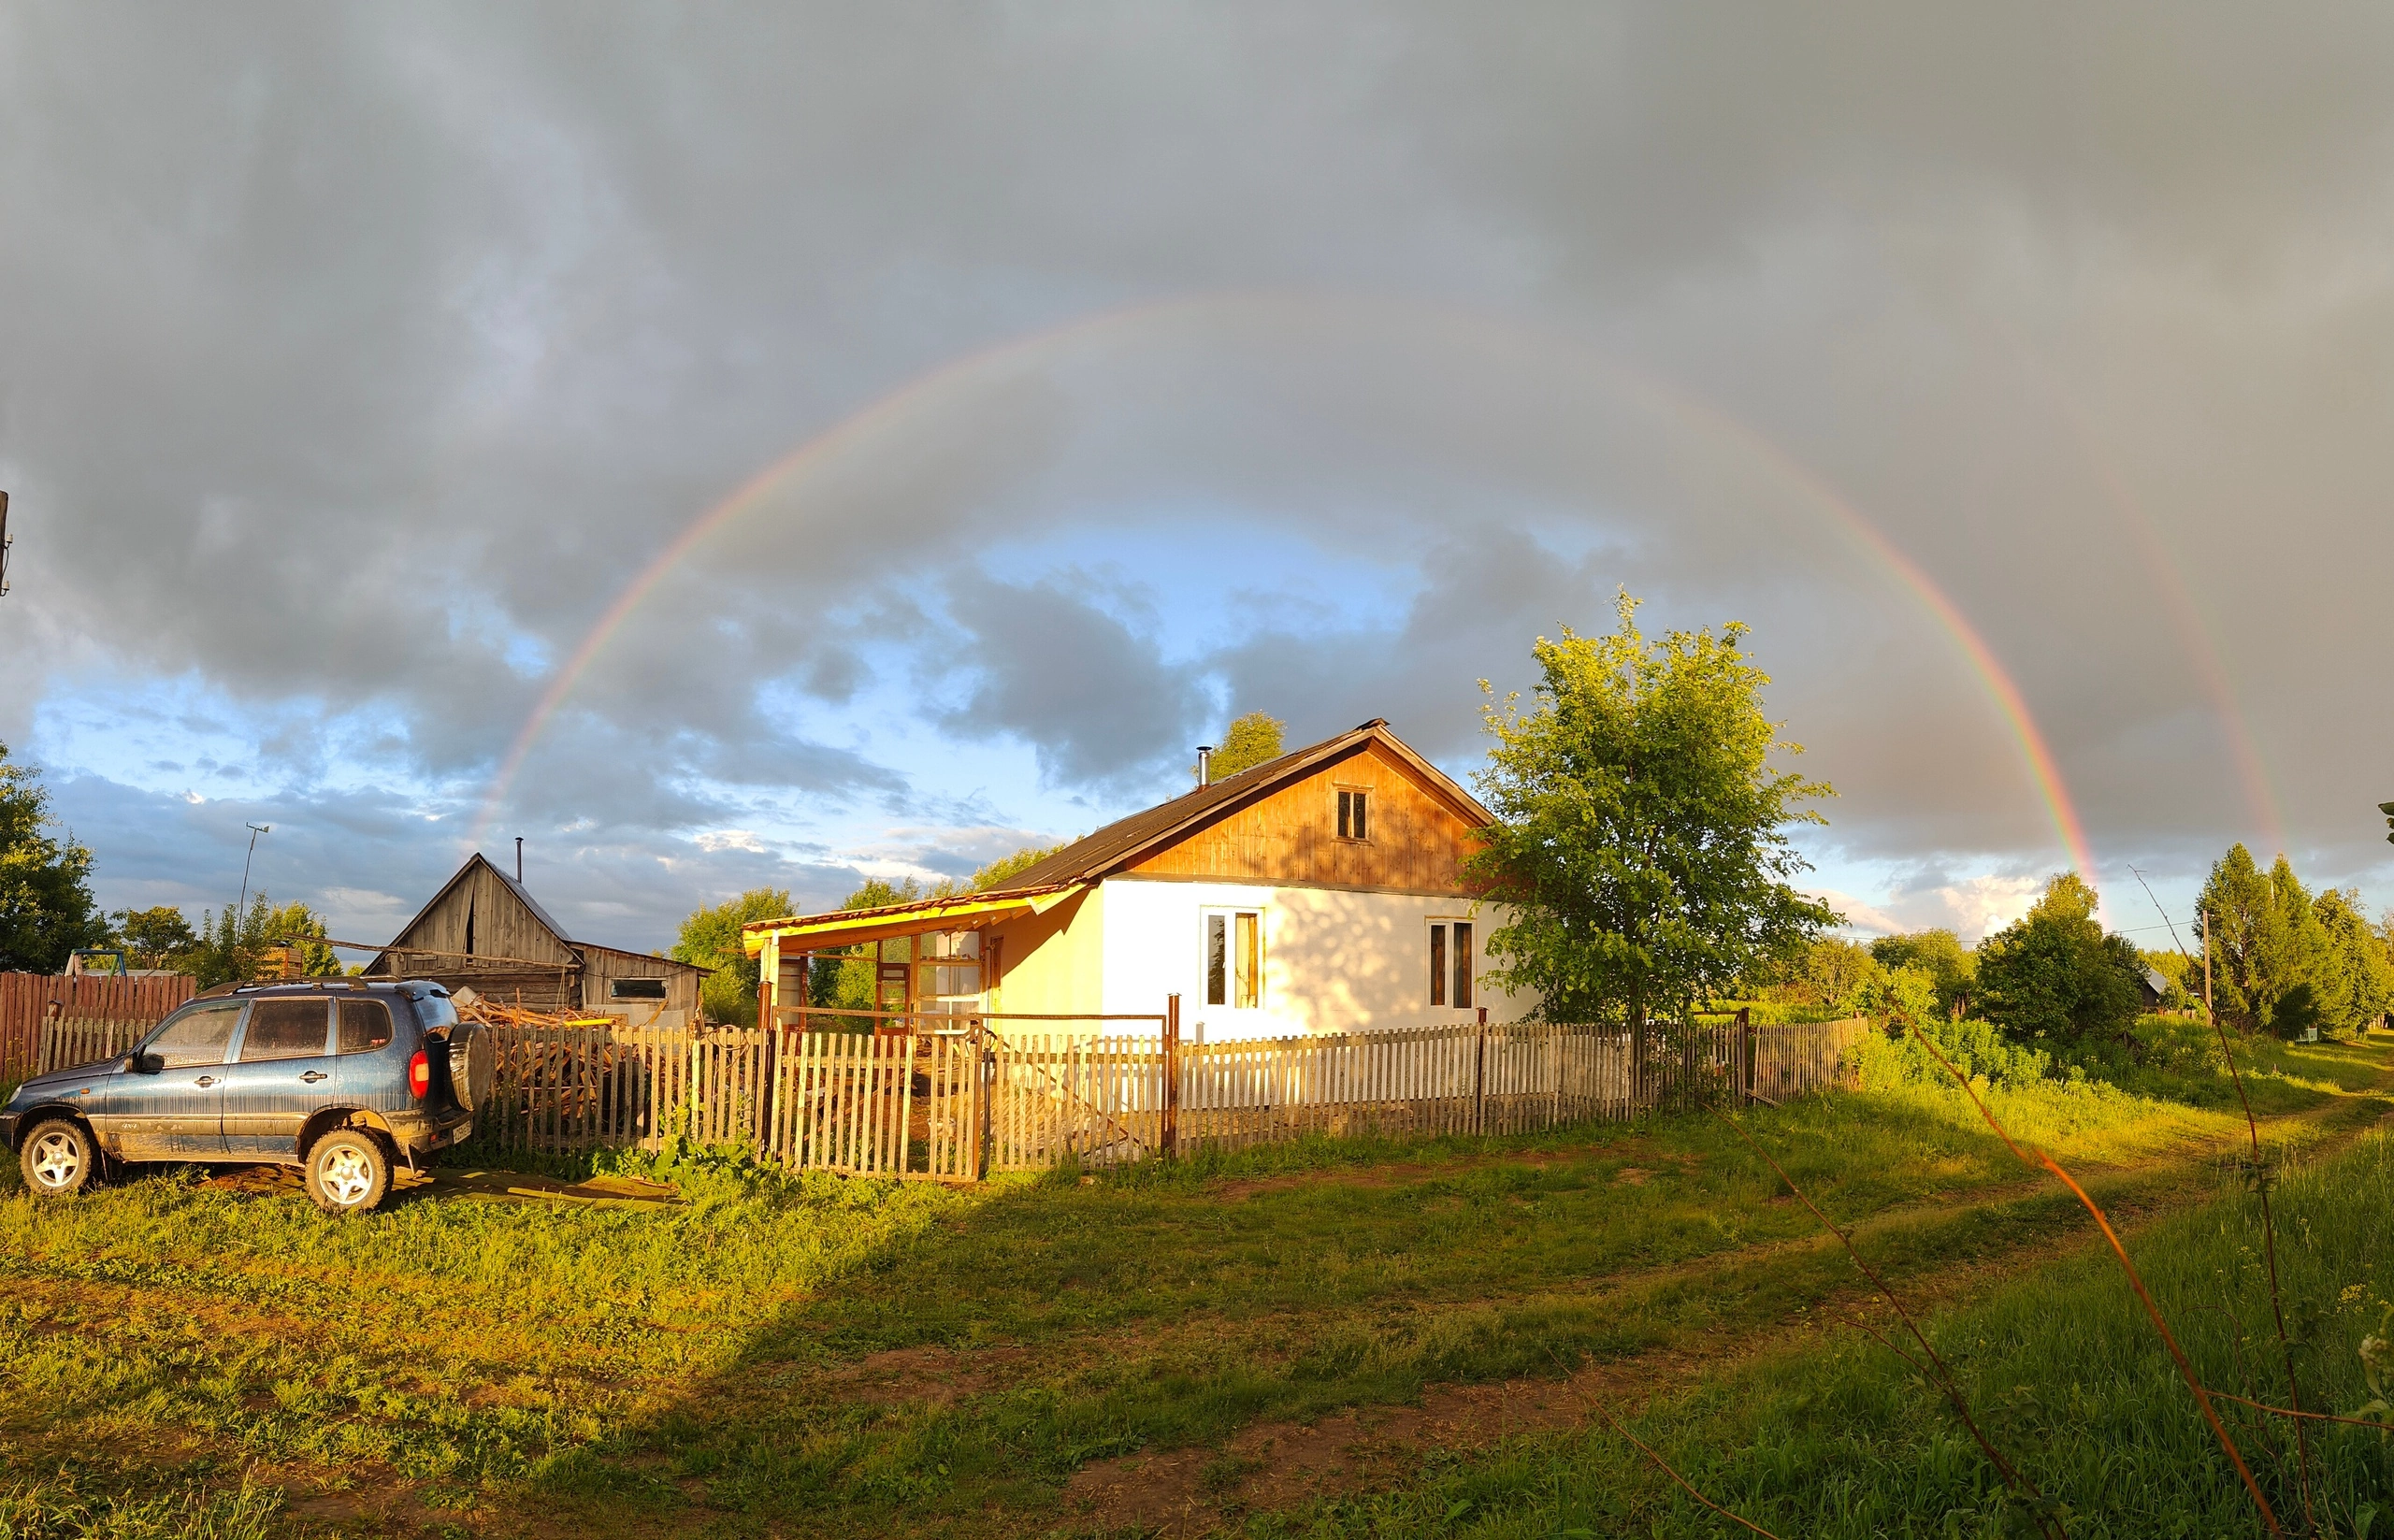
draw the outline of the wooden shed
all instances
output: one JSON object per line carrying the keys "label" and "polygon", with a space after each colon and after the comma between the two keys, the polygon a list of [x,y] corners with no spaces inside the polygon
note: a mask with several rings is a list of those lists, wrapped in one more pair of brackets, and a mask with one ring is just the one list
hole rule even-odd
{"label": "wooden shed", "polygon": [[688,963],[569,939],[560,925],[517,883],[477,852],[364,971],[368,976],[426,978],[500,1001],[543,1011],[581,1011],[623,1015],[639,1025],[694,1021],[698,1015],[699,982],[708,970]]}

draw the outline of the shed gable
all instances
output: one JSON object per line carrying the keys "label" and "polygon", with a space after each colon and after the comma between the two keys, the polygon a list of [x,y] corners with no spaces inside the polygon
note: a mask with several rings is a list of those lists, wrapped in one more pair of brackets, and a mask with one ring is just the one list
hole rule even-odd
{"label": "shed gable", "polygon": [[[1125,869],[1128,876],[1226,880],[1443,894],[1466,891],[1461,861],[1476,847],[1476,823],[1454,805],[1453,795],[1430,782],[1377,740],[1365,739],[1351,752],[1235,810]],[[1363,792],[1367,810],[1364,839],[1338,837],[1339,792]]]}
{"label": "shed gable", "polygon": [[571,966],[578,960],[574,952],[484,859],[475,857],[387,949],[394,952],[412,950]]}

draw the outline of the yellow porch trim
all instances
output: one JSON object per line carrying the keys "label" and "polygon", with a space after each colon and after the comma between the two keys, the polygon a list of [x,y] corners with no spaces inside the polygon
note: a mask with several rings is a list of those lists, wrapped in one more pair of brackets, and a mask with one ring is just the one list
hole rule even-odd
{"label": "yellow porch trim", "polygon": [[1084,891],[1088,885],[1074,884],[1036,893],[969,896],[866,911],[848,911],[750,923],[743,927],[743,949],[750,957],[761,955],[769,936],[777,939],[782,952],[850,945],[893,937],[984,927],[1012,917],[1040,914]]}

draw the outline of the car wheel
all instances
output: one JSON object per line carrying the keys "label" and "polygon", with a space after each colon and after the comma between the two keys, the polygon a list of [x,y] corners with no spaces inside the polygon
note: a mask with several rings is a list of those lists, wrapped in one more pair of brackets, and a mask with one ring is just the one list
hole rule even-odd
{"label": "car wheel", "polygon": [[339,1215],[368,1212],[377,1206],[389,1189],[390,1161],[380,1141],[373,1134],[359,1130],[338,1130],[316,1142],[308,1154],[305,1184],[310,1196],[325,1213]]}
{"label": "car wheel", "polygon": [[29,1188],[41,1197],[63,1197],[77,1194],[94,1180],[97,1170],[96,1157],[89,1135],[76,1123],[61,1118],[38,1123],[23,1142],[21,1151],[21,1171]]}

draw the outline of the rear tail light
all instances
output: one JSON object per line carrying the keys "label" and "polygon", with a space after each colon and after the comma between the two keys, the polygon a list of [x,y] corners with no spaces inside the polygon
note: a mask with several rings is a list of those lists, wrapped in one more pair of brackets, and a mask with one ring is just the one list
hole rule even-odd
{"label": "rear tail light", "polygon": [[428,1094],[431,1076],[429,1059],[425,1052],[419,1050],[411,1058],[409,1064],[409,1085],[412,1096],[421,1100]]}

